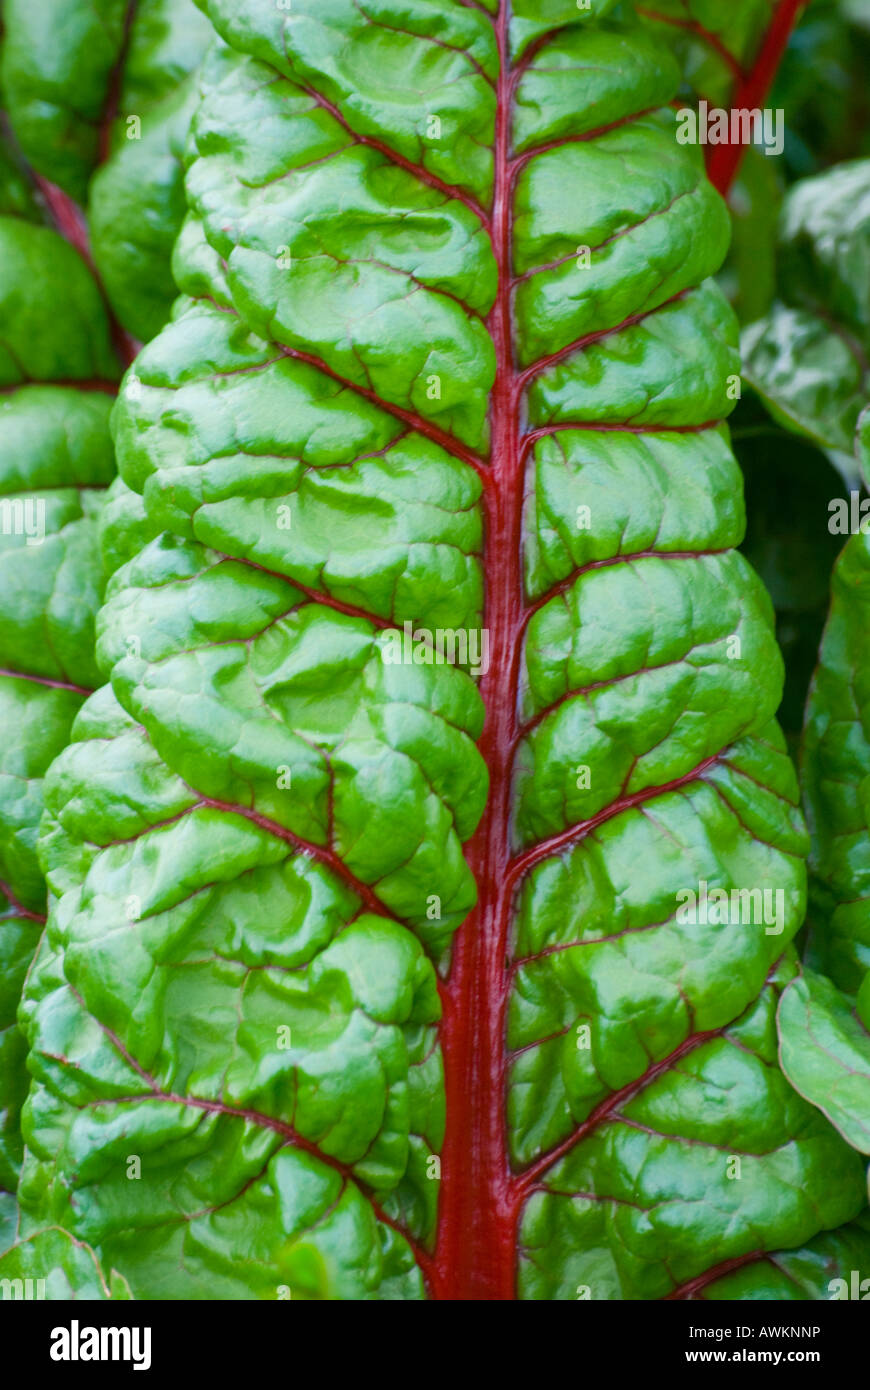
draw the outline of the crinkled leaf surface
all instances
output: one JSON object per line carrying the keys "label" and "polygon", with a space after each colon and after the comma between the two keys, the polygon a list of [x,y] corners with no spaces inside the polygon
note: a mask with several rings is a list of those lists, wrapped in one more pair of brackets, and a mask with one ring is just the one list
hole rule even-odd
{"label": "crinkled leaf surface", "polygon": [[[734,318],[712,280],[727,246],[727,217],[694,152],[674,141],[677,67],[652,36],[604,2],[580,13],[572,0],[473,6],[450,0],[295,0],[290,12],[244,0],[204,5],[229,48],[215,58],[190,137],[186,221],[174,257],[184,301],[128,374],[114,420],[121,471],[156,533],[134,552],[135,503],[119,489],[103,547],[120,561],[99,620],[98,658],[110,682],[85,703],[48,781],[41,853],[55,901],[22,1008],[33,1073],[21,1198],[34,1222],[61,1224],[126,1277],[135,1296],[162,1298],[489,1298],[826,1297],[831,1271],[867,1248],[863,1162],[777,1066],[776,1004],[797,967],[789,944],[803,919],[805,838],[793,772],[774,720],[782,679],[767,595],[736,549],[745,528],[739,476],[724,423],[737,366]],[[680,914],[688,892],[704,909]]]}
{"label": "crinkled leaf surface", "polygon": [[776,1252],[721,1277],[692,1297],[727,1301],[748,1299],[797,1301],[842,1298],[843,1280],[849,1286],[853,1270],[866,1268],[868,1230],[870,1226],[866,1212],[860,1219],[833,1232],[825,1232],[813,1238],[805,1247]]}

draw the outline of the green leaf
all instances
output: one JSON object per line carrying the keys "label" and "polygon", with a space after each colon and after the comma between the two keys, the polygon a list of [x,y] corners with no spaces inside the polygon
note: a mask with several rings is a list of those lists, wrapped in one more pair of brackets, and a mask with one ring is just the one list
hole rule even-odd
{"label": "green leaf", "polygon": [[778,255],[779,298],[768,314],[744,330],[744,375],[777,421],[825,448],[851,455],[857,420],[870,392],[867,357],[870,352],[870,283],[870,161],[854,161],[800,182],[786,196],[780,223]]}
{"label": "green leaf", "polygon": [[730,0],[727,10],[715,0],[655,0],[654,4],[638,6],[643,22],[670,44],[678,56],[685,79],[692,89],[712,105],[731,107],[740,72],[750,70],[775,10],[776,0]]}
{"label": "green leaf", "polygon": [[[518,0],[509,10],[437,0],[294,0],[293,8],[210,0],[206,7],[227,47],[209,62],[185,157],[188,212],[173,264],[182,299],[126,376],[112,422],[126,492],[114,490],[100,537],[111,575],[98,624],[97,658],[108,682],[85,702],[47,780],[40,848],[54,902],[19,1014],[30,1048],[21,1203],[35,1221],[61,1224],[147,1298],[538,1299],[688,1297],[719,1282],[723,1261],[745,1274],[749,1296],[782,1288],[781,1251],[811,1266],[824,1233],[845,1252],[867,1197],[863,1161],[790,1083],[777,1063],[776,1005],[798,967],[791,943],[804,919],[806,839],[793,771],[774,717],[783,686],[770,600],[738,549],[746,522],[726,424],[737,371],[735,318],[713,281],[728,244],[728,213],[675,133],[676,64],[633,19],[607,2],[580,12],[573,0]],[[828,1296],[804,1276],[802,1297]]]}
{"label": "green leaf", "polygon": [[825,977],[807,970],[802,977],[792,982],[783,994],[779,1010],[782,1067],[796,1090],[820,1109],[850,1144],[860,1152],[870,1154],[870,1003],[870,989],[863,989],[863,1009],[855,1006]]}
{"label": "green leaf", "polygon": [[118,366],[111,344],[106,313],[94,280],[78,252],[52,229],[31,225],[17,218],[0,216],[0,310],[4,324],[4,338],[0,351],[0,386],[11,387],[30,381],[43,382],[63,380],[111,382],[117,378]]}
{"label": "green leaf", "polygon": [[799,434],[823,448],[851,453],[855,425],[867,395],[866,369],[861,352],[856,344],[811,312],[775,303],[768,316],[744,330],[744,374],[761,398],[773,419],[795,434]]}
{"label": "green leaf", "polygon": [[870,1253],[870,1229],[866,1213],[863,1217],[832,1232],[825,1232],[815,1237],[802,1248],[777,1251],[762,1260],[725,1275],[708,1286],[700,1296],[706,1300],[727,1301],[746,1299],[804,1301],[828,1301],[859,1296],[854,1290],[855,1271],[865,1271]]}
{"label": "green leaf", "polygon": [[870,602],[870,538],[861,532],[849,538],[834,572],[830,613],[807,705],[801,768],[803,790],[812,837],[811,867],[815,884],[813,915],[818,927],[814,935],[814,961],[846,994],[856,995],[870,966],[870,806],[866,795],[870,780],[870,741],[868,737],[866,688],[870,669],[868,606]]}
{"label": "green leaf", "polygon": [[189,79],[149,111],[139,139],[121,143],[107,161],[97,170],[90,185],[89,218],[93,252],[108,298],[117,317],[128,331],[143,342],[152,338],[166,322],[177,291],[171,272],[171,251],[185,212],[182,153],[197,95],[193,79]]}
{"label": "green leaf", "polygon": [[[832,499],[828,530],[852,533],[834,570],[830,611],[807,704],[801,764],[804,797],[810,822],[812,885],[808,961],[821,967],[830,978],[808,970],[785,990],[778,1014],[782,1068],[800,1094],[817,1106],[857,1150],[870,1153],[870,1038],[866,1028],[870,983],[870,931],[868,927],[868,862],[870,751],[865,715],[867,605],[870,592],[870,557],[863,514],[867,507],[854,487],[849,500]],[[839,450],[856,435],[856,450],[866,468],[866,412],[860,415],[866,390],[866,234],[870,165],[855,163],[799,185],[788,198],[783,226],[783,274],[798,309],[775,308],[768,321],[746,332],[771,414],[821,443]],[[858,226],[846,232],[840,219],[847,202]]]}
{"label": "green leaf", "polygon": [[102,1269],[94,1251],[57,1226],[17,1233],[10,1223],[14,1221],[8,1199],[0,1194],[0,1281],[5,1299],[43,1298],[55,1301],[78,1300],[129,1300],[131,1296],[127,1282],[114,1269],[107,1275]]}
{"label": "green leaf", "polygon": [[[0,1186],[3,1200],[16,1189],[22,1156],[20,1114],[27,1090],[24,1040],[15,1020],[24,980],[43,930],[47,891],[37,856],[37,831],[43,808],[43,778],[53,758],[65,747],[76,712],[99,677],[94,658],[95,616],[103,596],[104,579],[97,541],[97,519],[104,490],[115,472],[110,430],[111,382],[90,379],[117,375],[106,316],[97,288],[79,255],[53,231],[10,217],[0,217],[0,282],[5,326],[2,365],[5,389],[0,404],[0,721],[15,735],[4,739],[0,757]],[[54,378],[80,383],[76,385],[44,384]]]}
{"label": "green leaf", "polygon": [[129,116],[144,121],[150,109],[176,87],[198,62],[211,31],[191,0],[152,0],[137,6],[122,0],[13,0],[5,0],[2,82],[11,121],[24,154],[36,170],[84,205],[89,177],[109,147],[127,138]]}
{"label": "green leaf", "polygon": [[4,7],[3,82],[11,126],[22,151],[35,172],[86,207],[94,261],[113,312],[126,330],[140,340],[153,336],[167,319],[176,292],[170,270],[170,253],[184,214],[182,155],[196,93],[194,71],[215,34],[192,0],[41,0],[38,5],[9,0]]}

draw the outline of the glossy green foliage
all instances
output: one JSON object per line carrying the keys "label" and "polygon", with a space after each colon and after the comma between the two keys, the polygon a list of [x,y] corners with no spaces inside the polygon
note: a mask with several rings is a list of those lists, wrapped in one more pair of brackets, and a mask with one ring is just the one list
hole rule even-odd
{"label": "glossy green foliage", "polygon": [[866,474],[868,429],[862,411],[868,391],[866,349],[870,341],[868,313],[868,234],[870,206],[870,161],[855,161],[795,184],[786,201],[780,227],[780,286],[786,302],[776,302],[769,316],[745,331],[749,377],[774,419],[793,432],[822,446],[852,487],[848,498],[831,498],[827,506],[827,530],[836,536],[852,531],[833,573],[831,606],[807,703],[801,759],[801,780],[811,836],[811,888],[807,966],[806,974],[787,988],[779,1012],[782,1064],[793,1086],[823,1112],[855,1147],[866,1152],[870,1121],[870,1037],[867,1030],[870,947],[867,904],[870,839],[866,786],[870,765],[865,689],[870,662],[867,637],[870,558],[857,483],[860,460]]}
{"label": "glossy green foliage", "polygon": [[[126,376],[113,422],[121,472],[155,534],[135,550],[136,501],[115,490],[103,550],[118,562],[98,624],[98,658],[109,682],[84,704],[48,782],[40,852],[56,900],[21,1009],[33,1073],[21,1198],[34,1224],[57,1223],[91,1245],[141,1298],[420,1298],[432,1292],[446,1100],[438,1024],[452,985],[451,944],[480,892],[464,850],[488,803],[512,777],[510,838],[517,883],[506,976],[506,1171],[526,1187],[515,1230],[518,1298],[638,1300],[702,1285],[711,1296],[825,1298],[831,1273],[867,1247],[863,1162],[826,1119],[788,1084],[777,1063],[776,1006],[796,967],[790,944],[803,919],[805,839],[794,774],[774,719],[783,680],[768,597],[736,549],[745,528],[740,483],[725,424],[738,367],[734,318],[712,280],[727,247],[727,215],[697,155],[674,141],[677,66],[651,36],[601,3],[582,13],[571,0],[516,0],[511,10],[512,152],[498,134],[499,53],[489,7],[444,0],[295,0],[290,11],[245,0],[208,0],[205,8],[229,46],[211,59],[191,137],[176,278],[186,298]],[[470,645],[436,661],[437,633],[482,634],[516,645],[516,740],[488,768],[477,746],[485,716]],[[524,512],[512,554],[493,554],[484,515],[502,473],[505,373],[522,402]],[[488,631],[486,606],[507,582],[523,590],[524,632]],[[509,195],[512,217],[508,265],[490,217]],[[513,311],[510,351],[493,331],[500,287]],[[707,884],[738,906],[723,919],[706,899]],[[403,624],[425,635],[406,661]],[[721,1261],[744,1262],[722,1281]]]}
{"label": "glossy green foliage", "polygon": [[196,91],[194,72],[214,32],[191,0],[26,0],[5,0],[2,75],[5,98],[14,135],[33,169],[79,202],[87,211],[94,258],[114,312],[127,330],[142,341],[152,337],[165,322],[176,290],[169,270],[170,251],[184,213],[182,154]]}
{"label": "glossy green foliage", "polygon": [[805,1247],[777,1252],[714,1281],[699,1296],[706,1300],[816,1301],[838,1299],[850,1296],[843,1290],[850,1288],[854,1270],[866,1269],[870,1223],[866,1213],[860,1219],[833,1232],[826,1232],[813,1238]]}
{"label": "glossy green foliage", "polygon": [[786,992],[780,1015],[783,1066],[795,1087],[822,1110],[858,1150],[870,1153],[870,799],[870,715],[868,709],[870,666],[870,538],[861,532],[849,538],[834,573],[831,609],[808,702],[802,759],[802,783],[812,833],[813,911],[813,958],[829,978],[809,972]]}
{"label": "glossy green foliage", "polygon": [[783,997],[780,1013],[783,1067],[795,1088],[815,1103],[854,1147],[865,1154],[870,1153],[870,973],[866,977],[855,1006],[825,977],[806,970],[802,978],[794,982]]}
{"label": "glossy green foliage", "polygon": [[88,216],[93,253],[108,298],[121,323],[139,340],[148,341],[165,324],[177,292],[171,270],[171,252],[185,212],[183,184],[183,150],[197,96],[196,80],[192,75],[142,117],[141,133],[134,138],[119,140],[105,163],[96,172],[90,184]]}
{"label": "glossy green foliage", "polygon": [[5,330],[0,351],[0,386],[8,389],[29,382],[64,381],[92,384],[101,381],[110,388],[119,373],[117,361],[112,347],[106,313],[96,285],[78,252],[50,228],[32,225],[15,217],[0,218],[0,253],[3,273],[0,282],[0,311]]}
{"label": "glossy green foliage", "polygon": [[829,502],[843,492],[842,478],[828,458],[815,446],[770,421],[754,393],[746,392],[732,420],[732,435],[743,475],[746,498],[747,530],[741,549],[762,579],[774,603],[777,620],[777,638],[785,663],[786,683],[778,715],[794,757],[802,730],[808,687],[817,663],[819,645],[828,611],[830,574],[842,545],[842,538],[820,525],[820,519],[829,518]]}
{"label": "glossy green foliage", "polygon": [[847,163],[794,185],[785,201],[780,221],[778,255],[778,298],[767,315],[746,329],[743,339],[745,375],[775,420],[821,446],[851,457],[856,423],[868,397],[867,356],[870,344],[870,160]]}
{"label": "glossy green foliage", "polygon": [[[14,1021],[23,982],[42,930],[47,893],[35,850],[43,802],[43,777],[53,758],[65,746],[76,711],[99,677],[94,658],[95,615],[103,596],[103,574],[98,547],[96,518],[103,490],[114,474],[114,456],[109,431],[112,383],[118,369],[110,343],[106,314],[92,279],[79,255],[53,231],[7,215],[0,217],[0,312],[4,325],[0,372],[0,695],[0,724],[4,730],[0,765],[0,1192],[14,1193],[22,1154],[19,1113],[27,1088],[24,1041]],[[5,202],[21,207],[16,195]]]}

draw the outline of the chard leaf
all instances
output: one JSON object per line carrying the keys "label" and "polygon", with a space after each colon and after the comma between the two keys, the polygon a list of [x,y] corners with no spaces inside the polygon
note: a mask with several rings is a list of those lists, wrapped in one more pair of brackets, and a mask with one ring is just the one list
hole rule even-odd
{"label": "chard leaf", "polygon": [[170,94],[199,61],[211,31],[192,0],[43,0],[37,5],[24,0],[5,0],[2,76],[5,101],[22,152],[37,171],[84,205],[89,178],[110,148],[128,138],[127,117],[143,118],[152,106]]}
{"label": "chard leaf", "polygon": [[637,5],[638,12],[644,22],[673,48],[679,58],[685,79],[692,89],[711,104],[726,108],[741,104],[735,100],[737,91],[749,73],[763,43],[775,11],[777,0],[735,0],[725,9],[711,0],[654,0]]}
{"label": "chard leaf", "polygon": [[867,794],[870,781],[870,744],[866,728],[867,640],[867,605],[870,592],[870,556],[867,536],[861,532],[849,538],[833,574],[831,608],[807,705],[802,756],[802,781],[812,836],[813,906],[810,960],[826,972],[827,978],[808,969],[786,989],[779,1010],[782,1067],[797,1090],[820,1109],[857,1150],[870,1153],[870,896],[870,805]]}
{"label": "chard leaf", "polygon": [[776,1006],[798,968],[791,943],[804,918],[806,841],[794,773],[774,718],[783,685],[768,596],[736,549],[745,529],[740,482],[725,423],[738,371],[735,320],[713,281],[728,244],[728,216],[695,151],[675,141],[676,63],[624,7],[568,1],[295,0],[291,11],[243,0],[207,0],[205,8],[227,46],[209,62],[187,152],[187,215],[173,261],[182,300],[127,374],[113,419],[123,490],[103,526],[103,552],[118,561],[98,623],[98,659],[108,682],[85,702],[47,781],[40,850],[54,901],[20,1010],[33,1080],[23,1121],[29,1149],[20,1195],[31,1220],[68,1229],[144,1298],[537,1299],[769,1296],[828,1297],[831,1272],[867,1248],[864,1163],[777,1065]]}
{"label": "chard leaf", "polygon": [[777,422],[828,450],[851,456],[858,417],[870,393],[867,356],[870,351],[870,284],[870,160],[855,160],[799,182],[788,192],[781,215],[778,250],[778,298],[768,314],[746,328],[743,336],[744,374]]}
{"label": "chard leaf", "polygon": [[136,339],[147,340],[166,322],[176,292],[170,271],[170,252],[184,214],[182,155],[197,88],[194,73],[214,32],[191,0],[6,0],[3,12],[2,78],[6,108],[15,137],[51,205],[74,225],[81,215],[66,203],[71,198],[85,210],[91,253],[113,312],[124,329]]}
{"label": "chard leaf", "polygon": [[[807,961],[825,971],[825,976],[809,968],[785,989],[779,1009],[780,1054],[783,1070],[799,1093],[815,1105],[859,1152],[870,1152],[870,1041],[867,1030],[870,948],[868,921],[868,836],[867,781],[870,774],[870,750],[865,713],[868,660],[866,629],[870,560],[858,490],[854,486],[849,499],[829,502],[830,532],[853,531],[834,569],[830,610],[806,707],[801,763],[802,785],[811,836],[811,907]],[[773,417],[793,431],[823,446],[846,473],[836,451],[853,444],[866,472],[867,452],[865,344],[869,341],[866,308],[868,202],[870,162],[858,160],[796,185],[787,198],[782,219],[782,277],[794,307],[776,304],[768,317],[744,333],[755,382]],[[848,205],[850,226],[841,220]]]}
{"label": "chard leaf", "polygon": [[[104,579],[97,542],[97,517],[104,490],[115,472],[108,420],[118,368],[110,342],[108,320],[95,283],[78,254],[53,230],[10,215],[0,217],[0,307],[5,328],[0,370],[3,393],[0,403],[0,721],[5,732],[0,755],[0,1205],[12,1213],[22,1155],[20,1112],[27,1092],[26,1047],[15,1020],[20,994],[46,919],[46,887],[37,856],[37,831],[43,807],[43,779],[50,763],[67,743],[75,714],[100,677],[94,659],[95,615],[103,596]],[[30,1244],[2,1263],[32,1273]],[[70,1238],[58,1234],[53,1244],[72,1249],[70,1271],[82,1264]],[[51,1284],[62,1297],[63,1282]]]}
{"label": "chard leaf", "polygon": [[780,1006],[780,1026],[783,1068],[796,1089],[819,1108],[851,1144],[862,1153],[870,1152],[870,974],[866,978],[856,1009],[827,977],[806,970],[802,978],[793,981],[784,994]]}

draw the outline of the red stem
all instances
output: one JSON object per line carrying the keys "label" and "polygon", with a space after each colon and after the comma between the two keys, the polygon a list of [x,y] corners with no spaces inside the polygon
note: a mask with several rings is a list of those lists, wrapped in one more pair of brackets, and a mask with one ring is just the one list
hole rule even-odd
{"label": "red stem", "polygon": [[6,897],[12,912],[4,915],[23,918],[43,924],[47,921],[45,915],[26,908],[15,895],[10,886],[0,880],[0,894]]}
{"label": "red stem", "polygon": [[[523,872],[553,847],[551,843],[513,858],[511,840],[511,762],[518,731],[517,700],[525,610],[521,574],[521,542],[524,454],[539,430],[522,440],[521,402],[528,379],[551,359],[520,372],[514,360],[511,302],[513,177],[525,161],[510,158],[510,115],[516,71],[510,71],[508,31],[509,5],[503,0],[495,26],[500,56],[496,126],[493,213],[487,221],[498,265],[498,293],[488,324],[496,352],[497,370],[491,405],[492,453],[488,470],[477,456],[405,412],[392,411],[439,441],[485,476],[486,568],[485,621],[490,632],[493,660],[480,686],[487,713],[480,749],[491,774],[491,788],[484,816],[468,848],[468,862],[478,887],[478,906],[458,931],[449,978],[441,992],[444,1008],[442,1039],[446,1078],[447,1125],[442,1154],[442,1178],[435,1259],[416,1251],[431,1292],[440,1299],[509,1301],[516,1298],[517,1227],[523,1200],[558,1154],[551,1153],[524,1174],[512,1174],[508,1155],[505,1098],[507,1068],[506,1015],[510,981],[509,936],[512,901]],[[757,106],[766,93],[803,0],[782,0],[756,63],[734,97],[736,105]],[[38,180],[59,230],[92,266],[85,221],[77,205],[52,184]],[[710,177],[723,193],[735,175],[742,151],[739,146],[720,146],[711,158]],[[756,1257],[751,1254],[683,1285],[672,1297],[689,1297],[715,1274]],[[239,812],[288,838],[290,833],[243,809],[205,798],[205,804]],[[370,910],[386,911],[370,888],[354,880],[352,884]],[[348,871],[327,848],[313,851],[348,879]],[[115,334],[123,360],[132,361],[136,346]],[[699,1034],[685,1041],[686,1051],[705,1039]],[[288,356],[312,361],[307,353],[284,349]],[[560,1146],[567,1151],[578,1140],[575,1132]],[[621,1093],[607,1101],[606,1112],[622,1097]]]}
{"label": "red stem", "polygon": [[[507,1071],[506,1016],[510,982],[509,945],[512,902],[522,876],[553,844],[513,857],[511,841],[512,755],[518,732],[518,691],[525,609],[521,570],[521,539],[526,442],[522,435],[522,398],[530,377],[542,364],[520,372],[514,358],[511,302],[513,181],[523,162],[510,159],[510,113],[517,70],[511,71],[508,39],[509,5],[503,0],[495,24],[499,55],[492,219],[487,221],[498,266],[498,292],[488,324],[496,352],[497,369],[491,404],[492,455],[489,470],[474,461],[479,473],[488,473],[484,490],[486,545],[485,619],[494,657],[480,685],[487,716],[479,747],[490,773],[490,792],[483,818],[467,848],[468,862],[478,887],[478,905],[457,933],[449,977],[441,992],[444,1009],[442,1032],[447,1110],[435,1259],[426,1271],[431,1294],[440,1299],[468,1301],[511,1301],[517,1297],[517,1228],[524,1199],[553,1154],[524,1175],[511,1172],[505,1108]],[[803,0],[782,0],[752,73],[739,85],[737,103],[756,105],[766,93]],[[714,160],[723,192],[739,164],[740,147],[718,147]],[[696,779],[706,763],[673,785]],[[683,1044],[688,1050],[704,1038],[698,1034]],[[577,1134],[566,1139],[564,1149],[572,1147]],[[649,792],[616,807],[622,810]]]}
{"label": "red stem", "polygon": [[[751,69],[736,89],[732,99],[732,109],[754,109],[761,106],[772,84],[792,31],[800,11],[808,0],[780,0],[760,50]],[[709,179],[722,195],[726,195],[738,171],[745,149],[740,143],[712,146],[707,170]]]}
{"label": "red stem", "polygon": [[92,256],[86,220],[81,208],[73,199],[57,186],[41,176],[34,174],[33,178],[45,202],[58,233],[78,252],[92,273],[104,304],[109,324],[112,341],[121,364],[125,368],[132,364],[141,346],[121,325],[114,315]]}
{"label": "red stem", "polygon": [[676,1301],[692,1299],[705,1288],[720,1278],[758,1260],[766,1258],[766,1251],[756,1250],[721,1262],[681,1285],[665,1297],[663,1301]]}
{"label": "red stem", "polygon": [[487,713],[480,749],[490,771],[491,786],[485,814],[468,848],[468,861],[478,886],[478,907],[458,931],[447,989],[442,1037],[446,1073],[447,1127],[442,1154],[442,1178],[433,1292],[440,1298],[478,1301],[515,1299],[517,1202],[508,1163],[504,1090],[506,1070],[505,1017],[509,983],[507,963],[511,894],[506,878],[510,860],[511,750],[516,731],[516,707],[523,613],[520,561],[522,501],[522,463],[520,449],[520,402],[522,390],[512,353],[511,279],[512,185],[509,153],[511,90],[508,38],[508,4],[502,3],[495,28],[500,52],[495,153],[495,185],[491,231],[498,267],[498,293],[488,324],[496,350],[497,370],[491,409],[492,444],[491,485],[485,490],[487,572],[484,619],[490,632],[493,659],[480,687]]}
{"label": "red stem", "polygon": [[99,129],[98,163],[102,164],[106,162],[111,151],[111,137],[112,127],[118,115],[124,70],[129,51],[138,0],[128,0],[123,22],[123,30],[121,44],[109,78],[105,103]]}

